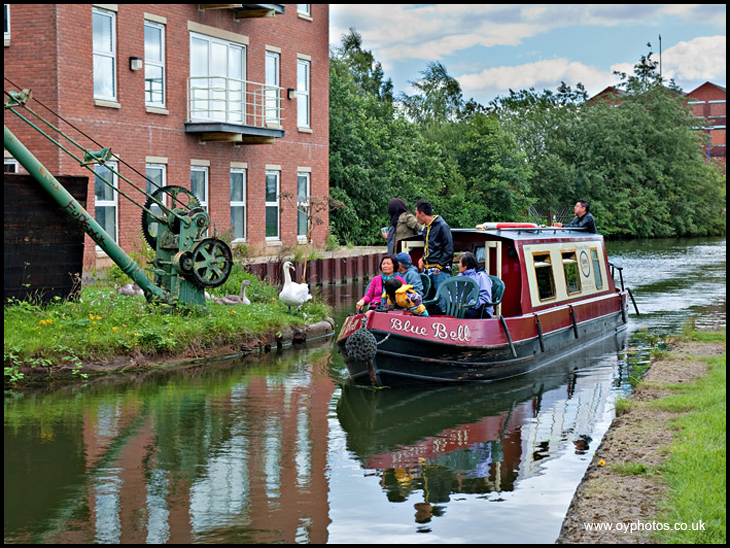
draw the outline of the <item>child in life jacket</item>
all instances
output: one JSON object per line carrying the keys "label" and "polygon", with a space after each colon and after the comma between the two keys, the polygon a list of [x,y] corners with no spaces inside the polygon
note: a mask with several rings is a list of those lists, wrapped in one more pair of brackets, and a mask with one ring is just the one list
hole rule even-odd
{"label": "child in life jacket", "polygon": [[422,297],[418,292],[414,290],[412,285],[404,284],[398,278],[393,278],[385,281],[382,299],[382,305],[406,310],[415,315],[428,316],[426,308],[422,303]]}

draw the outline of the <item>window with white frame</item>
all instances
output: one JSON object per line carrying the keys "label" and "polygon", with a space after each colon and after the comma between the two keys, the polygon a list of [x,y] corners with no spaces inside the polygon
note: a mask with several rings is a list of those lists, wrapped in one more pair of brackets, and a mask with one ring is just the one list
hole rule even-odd
{"label": "window with white frame", "polygon": [[149,106],[165,108],[165,25],[158,23],[145,20],[144,25],[145,76],[145,103]]}
{"label": "window with white frame", "polygon": [[311,16],[311,5],[309,4],[297,4],[297,13],[303,15],[307,16]]}
{"label": "window with white frame", "polygon": [[10,38],[10,4],[4,4],[4,40],[9,42]]}
{"label": "window with white frame", "polygon": [[245,46],[204,35],[191,33],[190,58],[191,62],[190,103],[190,119],[214,120],[235,123],[245,123],[244,95],[245,65]]}
{"label": "window with white frame", "polygon": [[267,169],[266,174],[265,214],[266,230],[266,240],[279,240],[279,201],[280,171],[268,171]]}
{"label": "window with white frame", "polygon": [[272,51],[266,51],[265,58],[265,71],[266,97],[265,116],[267,124],[280,125],[280,111],[279,97],[280,75],[280,54]]}
{"label": "window with white frame", "polygon": [[199,201],[201,206],[207,211],[208,209],[208,167],[204,166],[191,166],[191,192],[196,196]]}
{"label": "window with white frame", "polygon": [[17,160],[13,158],[4,158],[4,173],[19,173],[19,164]]}
{"label": "window with white frame", "polygon": [[297,59],[297,125],[301,128],[310,128],[310,61],[302,59]]}
{"label": "window with white frame", "polygon": [[[148,194],[152,194],[157,190],[165,186],[166,184],[166,170],[167,166],[163,164],[148,164],[146,166],[146,191]],[[158,204],[154,203],[148,208],[156,215],[162,216],[162,210]],[[150,233],[153,237],[157,237],[157,223],[155,222],[148,227]],[[164,204],[167,204],[166,195],[158,196]]]}
{"label": "window with white frame", "polygon": [[114,189],[118,188],[117,166],[117,162],[108,161],[103,165],[97,165],[94,167],[95,175],[95,219],[114,241],[118,242],[117,226],[118,208],[118,192]]}
{"label": "window with white frame", "polygon": [[231,227],[233,234],[234,240],[246,240],[246,169],[231,169],[230,175]]}
{"label": "window with white frame", "polygon": [[298,239],[306,239],[308,235],[308,222],[310,202],[310,173],[306,172],[298,172],[297,177],[297,233]]}
{"label": "window with white frame", "polygon": [[167,166],[164,164],[156,164],[148,163],[146,166],[146,192],[150,194],[166,185],[166,174]]}
{"label": "window with white frame", "polygon": [[93,64],[94,98],[113,101],[117,101],[116,58],[116,14],[111,11],[93,7],[92,12],[93,54]]}

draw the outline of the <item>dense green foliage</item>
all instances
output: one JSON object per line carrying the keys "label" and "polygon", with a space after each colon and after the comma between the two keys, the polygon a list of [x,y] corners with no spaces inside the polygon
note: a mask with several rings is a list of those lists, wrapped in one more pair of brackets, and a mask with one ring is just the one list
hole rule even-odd
{"label": "dense green foliage", "polygon": [[383,244],[377,228],[388,223],[386,205],[392,197],[402,197],[412,208],[419,199],[428,199],[452,227],[465,227],[488,221],[513,221],[525,219],[529,211],[543,223],[556,211],[563,222],[572,219],[572,206],[578,198],[589,200],[601,234],[628,237],[656,237],[725,234],[725,170],[706,162],[700,144],[701,135],[680,91],[672,83],[665,87],[650,56],[642,57],[631,77],[621,73],[620,94],[609,100],[589,101],[580,83],[575,90],[564,84],[555,91],[520,90],[484,106],[464,98],[459,84],[440,63],[429,63],[418,81],[411,83],[416,93],[394,97],[392,85],[371,53],[362,49],[361,38],[353,29],[331,53],[330,76],[330,196],[345,203],[345,209],[331,212],[331,229],[341,242],[360,244]]}

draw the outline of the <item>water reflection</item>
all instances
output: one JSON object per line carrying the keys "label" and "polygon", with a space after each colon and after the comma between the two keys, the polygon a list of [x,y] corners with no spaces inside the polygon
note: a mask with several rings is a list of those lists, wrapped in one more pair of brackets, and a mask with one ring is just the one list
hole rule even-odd
{"label": "water reflection", "polygon": [[271,356],[226,362],[162,375],[149,375],[130,386],[91,386],[23,396],[5,401],[5,490],[15,495],[30,494],[21,504],[6,505],[5,542],[150,543],[181,542],[325,542],[328,522],[326,464],[327,444],[327,410],[335,387],[326,372],[330,341],[316,347],[289,353],[288,357]]}
{"label": "water reflection", "polygon": [[603,435],[595,429],[609,409],[615,361],[624,357],[626,333],[587,348],[520,380],[512,379],[486,385],[471,385],[433,389],[373,390],[352,385],[344,385],[337,408],[339,419],[347,437],[347,447],[357,458],[364,469],[374,471],[389,502],[410,502],[414,509],[414,521],[421,525],[445,513],[445,504],[462,494],[484,495],[514,491],[519,483],[544,473],[549,461],[560,458],[567,453],[582,456],[591,451],[593,439]]}

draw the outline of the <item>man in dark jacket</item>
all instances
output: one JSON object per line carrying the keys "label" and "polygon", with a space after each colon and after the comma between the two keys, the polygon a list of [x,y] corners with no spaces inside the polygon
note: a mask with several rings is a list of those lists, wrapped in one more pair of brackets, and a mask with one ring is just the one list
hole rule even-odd
{"label": "man in dark jacket", "polygon": [[597,233],[594,217],[590,212],[590,205],[588,201],[584,200],[578,200],[574,207],[574,212],[575,216],[573,220],[566,225],[559,223],[554,223],[553,226],[560,227],[584,227],[587,232],[592,233]]}
{"label": "man in dark jacket", "polygon": [[434,290],[450,277],[452,264],[454,255],[453,250],[453,241],[450,228],[440,215],[433,215],[431,202],[419,201],[416,206],[416,217],[419,223],[425,226],[422,232],[425,245],[423,258],[419,260],[419,265],[431,279]]}

